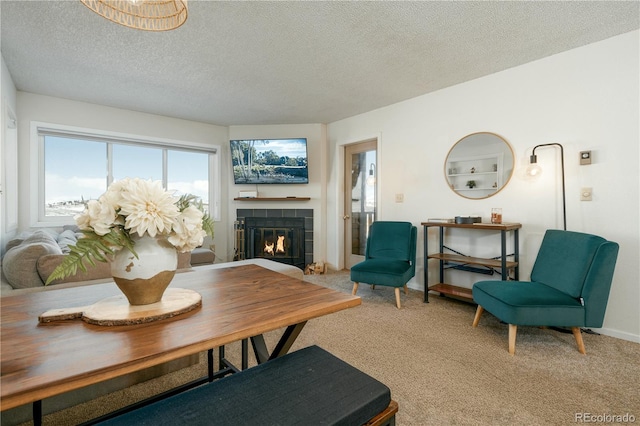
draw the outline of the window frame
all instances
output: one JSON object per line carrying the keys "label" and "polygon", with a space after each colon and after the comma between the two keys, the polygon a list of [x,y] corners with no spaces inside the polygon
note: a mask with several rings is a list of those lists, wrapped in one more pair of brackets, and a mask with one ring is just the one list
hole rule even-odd
{"label": "window frame", "polygon": [[[197,151],[209,154],[209,208],[211,217],[215,221],[220,221],[221,175],[220,165],[221,149],[219,145],[210,145],[194,142],[137,135],[49,123],[34,121],[30,122],[30,154],[29,219],[30,227],[60,227],[65,225],[76,224],[72,216],[63,216],[45,217],[44,135],[55,135],[64,137],[81,138],[109,143],[125,144],[170,149]],[[113,181],[110,164],[107,169],[107,180],[108,184]],[[166,187],[166,161],[163,161],[163,186]],[[105,162],[113,160],[108,153]],[[162,157],[166,156],[165,150]]]}

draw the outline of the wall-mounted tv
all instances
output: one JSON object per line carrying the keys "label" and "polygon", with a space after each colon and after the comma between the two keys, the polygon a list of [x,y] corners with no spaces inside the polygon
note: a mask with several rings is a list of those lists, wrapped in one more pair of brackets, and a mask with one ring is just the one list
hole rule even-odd
{"label": "wall-mounted tv", "polygon": [[235,184],[308,184],[307,138],[291,138],[289,139],[262,139],[230,140],[233,175]]}

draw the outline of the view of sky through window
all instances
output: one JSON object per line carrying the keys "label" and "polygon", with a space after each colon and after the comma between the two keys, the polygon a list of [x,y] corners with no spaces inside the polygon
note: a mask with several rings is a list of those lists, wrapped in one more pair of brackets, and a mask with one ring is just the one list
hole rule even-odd
{"label": "view of sky through window", "polygon": [[[96,199],[106,191],[108,170],[107,143],[103,142],[53,136],[45,136],[44,150],[45,186],[45,215],[50,216],[64,216],[77,214],[85,208],[81,201]],[[188,193],[200,197],[206,208],[208,204],[209,178],[209,153],[167,149],[168,160],[167,173],[168,190],[174,190],[176,196]],[[127,177],[156,180],[162,180],[162,168],[163,148],[136,145],[114,144],[112,146],[112,162],[114,181]]]}

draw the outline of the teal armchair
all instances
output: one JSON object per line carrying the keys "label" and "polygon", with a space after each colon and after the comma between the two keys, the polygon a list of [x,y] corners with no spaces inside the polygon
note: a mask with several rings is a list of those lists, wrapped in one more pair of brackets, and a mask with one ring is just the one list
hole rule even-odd
{"label": "teal armchair", "polygon": [[371,284],[373,289],[377,285],[395,287],[396,306],[401,309],[400,294],[400,287],[404,288],[405,295],[407,291],[407,282],[415,275],[417,228],[409,222],[375,221],[370,227],[365,250],[365,260],[351,267],[351,279],[354,283],[352,294],[356,294],[360,282]]}
{"label": "teal armchair", "polygon": [[619,248],[618,244],[597,236],[583,233],[557,230],[548,230],[544,237],[531,273],[531,281],[477,281],[472,288],[473,297],[478,306],[472,326],[476,327],[484,310],[488,311],[502,321],[509,324],[509,353],[514,355],[517,326],[570,327],[575,337],[579,352],[586,354],[581,334],[581,327],[602,327]]}

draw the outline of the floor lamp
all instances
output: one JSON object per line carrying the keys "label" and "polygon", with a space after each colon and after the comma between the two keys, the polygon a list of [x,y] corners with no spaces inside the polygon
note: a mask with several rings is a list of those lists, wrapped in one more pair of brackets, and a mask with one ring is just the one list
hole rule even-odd
{"label": "floor lamp", "polygon": [[535,146],[530,157],[530,164],[526,172],[528,176],[534,177],[539,175],[542,171],[541,167],[537,163],[537,157],[535,154],[537,148],[552,146],[556,146],[560,148],[561,164],[562,190],[563,219],[564,226],[563,230],[567,230],[566,221],[566,207],[565,184],[564,161],[564,157],[563,146],[558,143],[550,143],[548,144],[543,144]]}

